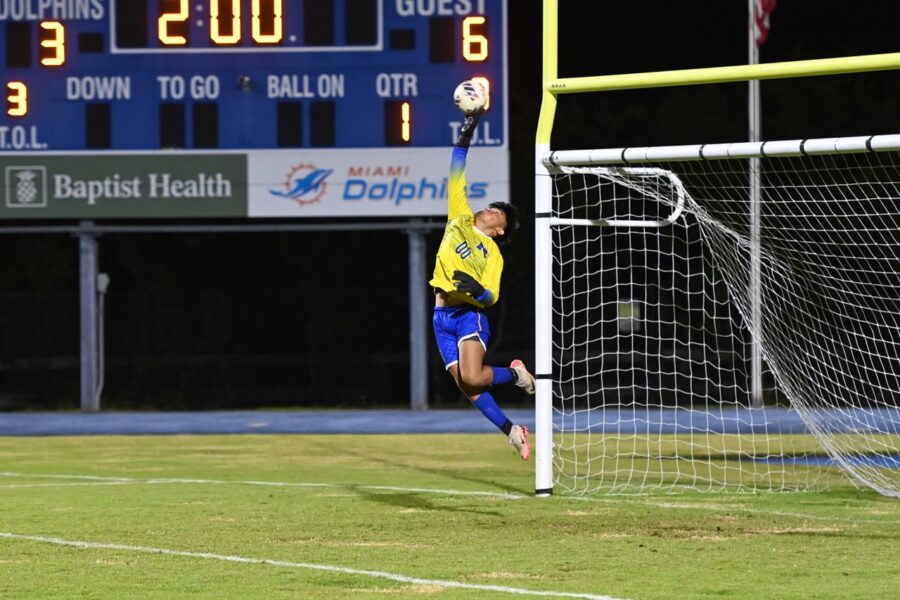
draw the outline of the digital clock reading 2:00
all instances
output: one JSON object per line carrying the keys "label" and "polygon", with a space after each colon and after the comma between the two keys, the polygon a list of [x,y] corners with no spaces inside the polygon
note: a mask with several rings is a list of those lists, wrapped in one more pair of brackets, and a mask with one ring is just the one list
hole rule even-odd
{"label": "digital clock reading 2:00", "polygon": [[506,148],[506,0],[0,0],[0,52],[4,52],[0,88],[5,100],[0,127],[0,151],[214,149],[433,147],[452,144],[462,120],[452,102],[452,91],[461,80],[479,77],[490,90],[490,109],[480,125],[476,144]]}

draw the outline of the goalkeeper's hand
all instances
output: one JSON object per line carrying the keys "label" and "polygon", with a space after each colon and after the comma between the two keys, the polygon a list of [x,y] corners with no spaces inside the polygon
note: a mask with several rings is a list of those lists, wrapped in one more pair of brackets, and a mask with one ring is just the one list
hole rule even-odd
{"label": "goalkeeper's hand", "polygon": [[470,275],[462,271],[456,270],[453,275],[454,284],[457,290],[461,292],[470,294],[475,300],[480,300],[483,296],[485,292],[485,288],[474,278]]}
{"label": "goalkeeper's hand", "polygon": [[474,132],[481,117],[484,112],[483,108],[466,117],[460,130],[455,145],[462,148],[469,148]]}

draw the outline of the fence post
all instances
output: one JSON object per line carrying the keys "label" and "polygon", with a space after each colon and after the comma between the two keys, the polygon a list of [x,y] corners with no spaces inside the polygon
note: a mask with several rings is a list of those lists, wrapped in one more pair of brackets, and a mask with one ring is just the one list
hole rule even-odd
{"label": "fence post", "polygon": [[99,367],[98,304],[97,296],[98,252],[97,232],[93,231],[93,222],[83,221],[77,232],[79,244],[80,322],[80,406],[83,411],[99,411],[99,399],[96,394]]}

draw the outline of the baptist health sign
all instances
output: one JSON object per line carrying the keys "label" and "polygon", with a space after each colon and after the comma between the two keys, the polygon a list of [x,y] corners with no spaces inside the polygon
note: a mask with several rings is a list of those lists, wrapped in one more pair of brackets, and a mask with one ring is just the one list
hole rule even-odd
{"label": "baptist health sign", "polygon": [[[163,152],[151,154],[0,154],[0,172],[2,176],[0,219],[53,219],[251,217],[259,218],[437,216],[446,214],[450,148],[427,148],[386,152],[379,149],[283,151],[240,153]],[[472,147],[467,170],[467,191],[471,207],[476,211],[493,201],[509,201],[508,154],[505,149]]]}

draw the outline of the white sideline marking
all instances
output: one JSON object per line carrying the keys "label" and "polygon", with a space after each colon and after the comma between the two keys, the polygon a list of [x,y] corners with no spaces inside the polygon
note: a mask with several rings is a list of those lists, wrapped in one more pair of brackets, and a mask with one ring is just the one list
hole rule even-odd
{"label": "white sideline marking", "polygon": [[0,532],[0,538],[37,542],[86,549],[103,549],[208,559],[240,563],[266,565],[321,571],[386,579],[403,583],[506,593],[524,595],[554,597],[577,598],[592,600],[619,600],[610,596],[567,592],[542,591],[491,585],[473,584],[447,580],[426,579],[385,572],[350,568],[322,564],[253,558],[204,552],[186,551],[149,547],[108,543],[99,543],[67,540],[59,538]]}
{"label": "white sideline marking", "polygon": [[76,482],[54,483],[38,483],[16,484],[0,484],[0,488],[5,489],[40,488],[47,488],[95,486],[131,485],[133,485],[133,482],[103,482],[95,481],[93,482]]}
{"label": "white sideline marking", "polygon": [[[35,487],[94,485],[167,484],[209,484],[218,485],[231,484],[289,488],[313,488],[387,491],[496,498],[512,500],[519,500],[532,497],[523,494],[470,490],[461,490],[370,485],[264,481],[191,479],[183,478],[167,478],[145,479],[123,477],[59,474],[43,474],[16,472],[0,472],[0,477],[63,479],[82,480],[86,483],[45,484],[41,483],[25,484],[0,484],[0,489]],[[845,522],[859,522],[881,524],[900,524],[900,520],[888,519],[866,519],[862,518],[819,515],[795,512],[775,511],[751,507],[711,505],[692,503],[682,504],[675,502],[620,496],[613,498],[603,498],[579,496],[558,496],[559,499],[570,501],[607,504],[636,503],[667,509],[700,509],[715,512],[739,512],[826,521]]]}
{"label": "white sideline marking", "polygon": [[[465,496],[492,497],[514,500],[523,499],[528,496],[514,493],[471,490],[462,490],[427,488],[414,488],[391,486],[351,484],[289,482],[242,480],[221,480],[178,478],[159,478],[145,479],[125,477],[115,477],[57,474],[42,474],[15,472],[0,472],[1,477],[31,477],[37,479],[45,478],[54,479],[73,479],[112,484],[207,484],[220,485],[229,484],[293,488],[329,488],[391,491]],[[0,487],[15,487],[35,486],[39,484],[9,484]]]}

